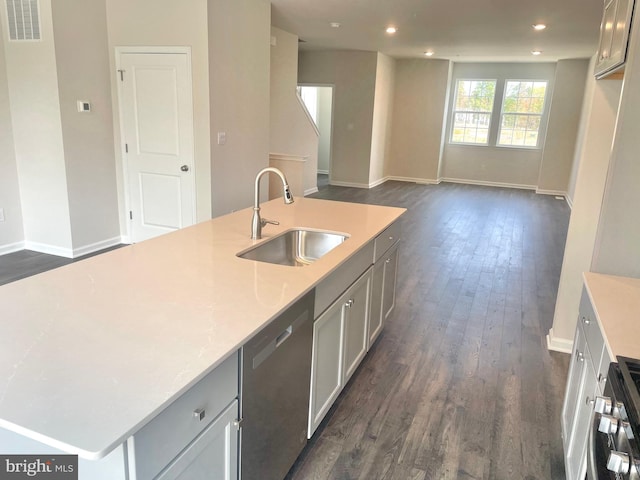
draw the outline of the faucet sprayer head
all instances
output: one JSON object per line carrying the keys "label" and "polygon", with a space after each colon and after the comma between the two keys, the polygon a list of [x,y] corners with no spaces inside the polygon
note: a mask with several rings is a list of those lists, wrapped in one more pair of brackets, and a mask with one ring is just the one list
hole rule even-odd
{"label": "faucet sprayer head", "polygon": [[294,203],[294,199],[288,184],[284,184],[283,187],[283,195],[285,204],[289,204]]}

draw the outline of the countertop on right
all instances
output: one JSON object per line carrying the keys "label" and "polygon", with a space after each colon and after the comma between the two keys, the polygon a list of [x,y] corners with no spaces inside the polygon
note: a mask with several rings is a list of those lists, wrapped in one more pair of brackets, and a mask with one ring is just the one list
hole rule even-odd
{"label": "countertop on right", "polygon": [[585,272],[584,277],[585,285],[599,323],[603,331],[607,348],[613,357],[622,356],[640,359],[640,279],[609,275],[590,272]]}

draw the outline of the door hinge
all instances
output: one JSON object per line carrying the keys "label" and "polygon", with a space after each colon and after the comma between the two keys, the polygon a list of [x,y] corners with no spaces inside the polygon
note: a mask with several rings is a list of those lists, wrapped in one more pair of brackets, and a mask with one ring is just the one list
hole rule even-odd
{"label": "door hinge", "polygon": [[125,153],[128,153],[128,145],[129,144],[125,143]]}
{"label": "door hinge", "polygon": [[125,70],[123,69],[118,69],[117,71],[119,72],[121,81],[122,83],[124,80],[124,74]]}
{"label": "door hinge", "polygon": [[129,213],[130,220],[131,219],[132,220],[133,219],[132,212],[131,210]]}

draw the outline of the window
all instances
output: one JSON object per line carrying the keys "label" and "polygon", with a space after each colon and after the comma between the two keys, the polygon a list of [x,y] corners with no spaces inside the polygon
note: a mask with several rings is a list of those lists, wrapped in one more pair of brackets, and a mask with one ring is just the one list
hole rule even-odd
{"label": "window", "polygon": [[547,81],[525,81],[507,80],[505,86],[505,93],[503,99],[498,145],[505,146],[515,146],[534,147],[538,146],[538,140],[541,121],[544,108],[544,103]]}
{"label": "window", "polygon": [[456,85],[456,94],[453,115],[453,126],[451,136],[451,143],[474,144],[488,145],[489,131],[496,87],[496,80],[457,80]]}

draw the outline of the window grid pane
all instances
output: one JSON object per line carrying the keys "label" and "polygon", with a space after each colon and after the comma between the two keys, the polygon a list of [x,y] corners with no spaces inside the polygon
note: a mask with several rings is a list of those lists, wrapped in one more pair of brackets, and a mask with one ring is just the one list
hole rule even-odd
{"label": "window grid pane", "polygon": [[505,87],[505,93],[503,101],[502,115],[498,140],[498,145],[507,146],[537,147],[540,124],[544,108],[544,104],[547,82],[543,81],[507,81]]}
{"label": "window grid pane", "polygon": [[453,123],[450,142],[452,143],[488,144],[489,129],[495,94],[496,80],[458,80],[456,84],[456,96],[454,104]]}

